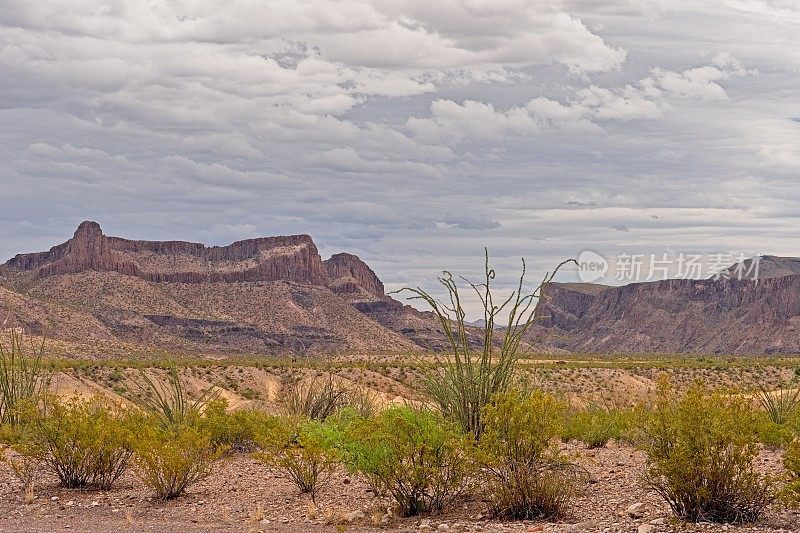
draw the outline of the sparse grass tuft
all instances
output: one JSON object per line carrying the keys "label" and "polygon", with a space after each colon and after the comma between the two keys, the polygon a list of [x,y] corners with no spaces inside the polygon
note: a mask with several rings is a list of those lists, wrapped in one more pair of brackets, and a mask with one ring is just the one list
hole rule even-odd
{"label": "sparse grass tuft", "polygon": [[192,400],[189,396],[177,368],[173,366],[167,370],[167,385],[155,381],[142,370],[139,371],[139,379],[135,380],[136,394],[131,394],[130,399],[146,412],[157,419],[163,427],[177,426],[192,423],[198,419],[207,404],[219,396],[219,391],[212,388],[207,389],[197,398]]}
{"label": "sparse grass tuft", "polygon": [[347,405],[348,390],[335,380],[332,374],[328,373],[324,378],[316,377],[307,381],[285,381],[282,386],[280,401],[281,412],[288,416],[303,416],[316,420],[324,420]]}
{"label": "sparse grass tuft", "polygon": [[289,416],[302,416],[314,420],[323,421],[346,408],[353,409],[363,416],[367,417],[375,414],[378,404],[376,395],[364,385],[355,385],[347,386],[337,381],[333,374],[329,372],[324,377],[316,376],[308,381],[296,380],[285,380],[283,384],[279,402],[282,414]]}
{"label": "sparse grass tuft", "polygon": [[756,397],[772,422],[776,424],[782,425],[789,421],[797,412],[800,405],[800,384],[795,377],[792,381],[787,384],[779,386],[776,390],[769,390],[763,383],[758,383],[758,390]]}

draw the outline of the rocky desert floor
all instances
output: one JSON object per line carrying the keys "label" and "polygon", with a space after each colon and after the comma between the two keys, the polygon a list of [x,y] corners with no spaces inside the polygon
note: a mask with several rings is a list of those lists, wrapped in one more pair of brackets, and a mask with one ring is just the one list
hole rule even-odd
{"label": "rocky desert floor", "polygon": [[[447,532],[496,531],[519,532],[619,532],[651,533],[681,531],[776,532],[800,531],[800,512],[772,509],[760,523],[744,526],[678,523],[672,519],[668,507],[654,494],[646,492],[638,482],[644,466],[643,456],[631,447],[612,443],[607,448],[592,450],[570,445],[564,449],[589,470],[593,479],[584,495],[577,500],[569,515],[559,522],[499,522],[486,517],[486,503],[476,496],[459,500],[442,514],[411,518],[398,518],[388,513],[389,501],[373,495],[362,481],[343,474],[335,475],[312,503],[311,498],[299,494],[293,485],[279,473],[242,454],[237,454],[220,464],[212,476],[190,489],[184,497],[168,502],[152,501],[143,486],[131,474],[124,478],[109,492],[59,489],[55,478],[39,484],[33,499],[22,494],[17,481],[5,465],[0,468],[0,531],[31,532],[78,531],[92,532],[145,531],[172,533],[188,531],[273,532],[285,533],[327,531],[426,531]],[[759,458],[759,470],[776,473],[781,469],[778,453],[765,449]]]}
{"label": "rocky desert floor", "polygon": [[[413,518],[398,518],[386,512],[391,502],[373,495],[361,480],[342,474],[334,476],[313,502],[279,473],[243,454],[236,454],[219,464],[212,476],[189,489],[185,496],[170,502],[152,501],[144,486],[129,473],[109,492],[60,489],[55,478],[43,477],[33,497],[26,497],[8,466],[0,461],[0,531],[49,532],[65,530],[93,532],[144,531],[175,533],[186,531],[229,531],[236,532],[391,531],[627,532],[648,533],[679,531],[800,531],[800,512],[773,509],[758,524],[743,526],[680,523],[673,520],[666,504],[639,484],[645,458],[631,446],[611,443],[606,449],[590,450],[581,445],[565,445],[565,451],[592,474],[593,481],[561,522],[500,522],[489,519],[480,493],[454,503],[443,514]],[[535,385],[574,400],[590,398],[624,404],[645,398],[654,391],[656,377],[666,373],[677,387],[685,387],[698,378],[721,387],[757,383],[773,388],[793,377],[800,360],[653,357],[649,358],[549,358],[527,361],[525,370]],[[215,385],[232,407],[273,409],[283,380],[289,377],[304,379],[318,371],[274,364],[267,366],[220,361],[213,364],[188,364],[182,372],[193,394]],[[64,362],[53,380],[54,392],[66,397],[101,395],[123,403],[128,378],[137,374],[132,365],[118,361]],[[341,361],[329,368],[339,379],[367,387],[381,404],[415,401],[420,371],[404,361],[388,362],[367,370],[362,359]],[[780,452],[764,449],[757,465],[764,472],[780,473]],[[164,371],[149,369],[147,374],[157,379]]]}

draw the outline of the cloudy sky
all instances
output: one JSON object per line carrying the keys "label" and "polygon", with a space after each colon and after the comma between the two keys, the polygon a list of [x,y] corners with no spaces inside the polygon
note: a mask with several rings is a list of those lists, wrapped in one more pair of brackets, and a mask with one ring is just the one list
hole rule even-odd
{"label": "cloudy sky", "polygon": [[409,0],[50,1],[0,0],[0,257],[47,248],[68,238],[81,219],[97,219],[107,234],[146,239],[178,239],[220,244],[254,236],[311,233],[324,256],[346,249],[365,258],[390,287],[429,282],[442,267],[474,274],[486,245],[503,273],[512,273],[523,255],[537,274],[588,248],[606,257],[634,253],[733,252],[799,255],[800,179],[800,4],[795,0]]}

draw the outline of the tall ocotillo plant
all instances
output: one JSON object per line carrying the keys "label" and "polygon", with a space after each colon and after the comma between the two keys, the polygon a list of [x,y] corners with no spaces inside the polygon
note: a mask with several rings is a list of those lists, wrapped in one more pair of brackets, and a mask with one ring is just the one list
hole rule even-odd
{"label": "tall ocotillo plant", "polygon": [[8,344],[4,343],[5,339],[0,339],[0,423],[16,424],[19,416],[17,410],[21,403],[30,400],[35,400],[44,394],[50,382],[50,373],[44,365],[44,359],[45,340],[39,346],[31,342],[29,349],[25,349],[28,343],[24,342],[24,334],[11,328],[8,338]]}
{"label": "tall ocotillo plant", "polygon": [[[397,292],[407,291],[414,294],[409,299],[423,299],[437,316],[450,347],[449,353],[437,361],[440,365],[426,375],[427,391],[445,416],[461,425],[462,429],[479,438],[483,430],[482,411],[496,393],[505,391],[510,387],[517,362],[528,349],[523,343],[524,336],[537,318],[537,302],[544,297],[544,289],[553,279],[560,268],[569,263],[578,263],[573,259],[561,262],[552,273],[547,273],[539,285],[527,293],[525,288],[526,262],[522,258],[522,272],[516,289],[499,305],[495,303],[491,282],[496,278],[495,270],[490,267],[488,250],[485,249],[485,282],[477,284],[460,277],[477,294],[484,311],[483,343],[480,349],[473,349],[470,345],[461,295],[456,281],[450,271],[443,271],[443,275],[437,278],[447,291],[449,303],[440,302],[422,288],[404,288]],[[499,347],[495,343],[496,325],[505,310],[508,314]]]}

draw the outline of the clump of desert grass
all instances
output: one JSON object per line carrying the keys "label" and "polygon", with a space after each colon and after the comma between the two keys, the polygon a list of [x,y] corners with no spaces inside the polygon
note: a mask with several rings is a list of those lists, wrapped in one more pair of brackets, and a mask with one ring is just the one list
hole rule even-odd
{"label": "clump of desert grass", "polygon": [[319,421],[323,421],[341,411],[345,409],[355,410],[361,416],[368,417],[374,415],[378,408],[378,400],[376,394],[365,385],[345,384],[336,378],[331,371],[322,376],[318,375],[306,380],[289,379],[283,382],[279,399],[279,408],[282,415],[289,416],[300,416]]}

